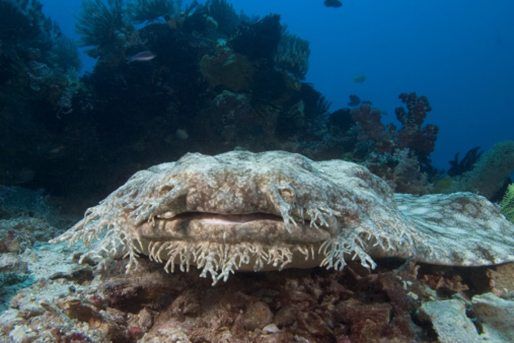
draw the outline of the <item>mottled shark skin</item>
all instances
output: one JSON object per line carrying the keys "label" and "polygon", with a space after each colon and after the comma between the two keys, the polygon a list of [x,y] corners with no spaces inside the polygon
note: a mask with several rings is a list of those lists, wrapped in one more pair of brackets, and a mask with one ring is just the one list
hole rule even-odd
{"label": "mottled shark skin", "polygon": [[387,183],[358,164],[340,160],[315,162],[301,155],[280,151],[253,153],[245,151],[233,151],[215,156],[188,154],[175,162],[164,163],[136,173],[122,186],[97,205],[86,212],[85,217],[55,241],[96,241],[90,254],[103,257],[124,255],[129,257],[128,271],[135,266],[140,254],[162,263],[166,271],[173,272],[176,267],[185,272],[193,266],[201,270],[201,276],[211,276],[214,283],[239,270],[279,270],[286,267],[307,268],[319,266],[341,270],[349,259],[357,259],[367,268],[375,268],[374,258],[398,257],[434,264],[465,266],[491,265],[514,261],[514,225],[503,217],[498,208],[483,197],[470,193],[417,196],[393,193]]}

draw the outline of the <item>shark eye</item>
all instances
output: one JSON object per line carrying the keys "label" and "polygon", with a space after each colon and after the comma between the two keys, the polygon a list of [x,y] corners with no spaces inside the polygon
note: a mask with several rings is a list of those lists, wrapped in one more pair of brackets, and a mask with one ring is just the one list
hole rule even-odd
{"label": "shark eye", "polygon": [[174,186],[172,185],[166,185],[162,186],[159,190],[159,193],[161,196],[168,193],[172,190],[173,190]]}
{"label": "shark eye", "polygon": [[285,201],[289,203],[293,201],[295,197],[294,191],[292,189],[288,188],[282,188],[278,190],[280,195],[284,200]]}

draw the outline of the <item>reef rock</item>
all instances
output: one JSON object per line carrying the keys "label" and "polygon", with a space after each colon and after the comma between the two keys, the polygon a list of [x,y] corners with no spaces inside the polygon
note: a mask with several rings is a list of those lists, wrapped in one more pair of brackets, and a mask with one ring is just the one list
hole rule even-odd
{"label": "reef rock", "polygon": [[482,294],[474,296],[469,303],[459,299],[441,300],[437,300],[426,302],[421,306],[418,317],[421,321],[428,319],[431,323],[438,336],[438,340],[443,343],[466,342],[512,342],[514,339],[514,302],[511,294],[510,297],[500,298],[491,293]]}
{"label": "reef rock", "polygon": [[259,153],[234,151],[214,156],[188,154],[175,162],[161,164],[137,173],[99,204],[86,212],[85,218],[55,241],[93,241],[101,237],[92,247],[90,256],[129,256],[128,270],[138,263],[138,255],[146,255],[152,260],[164,263],[166,272],[174,272],[176,265],[182,270],[189,270],[192,265],[201,270],[201,276],[211,276],[214,282],[227,279],[231,273],[241,270],[279,270],[286,267],[305,268],[320,266],[341,270],[349,259],[358,259],[366,268],[375,268],[375,258],[396,257],[434,264],[458,266],[491,265],[514,261],[514,224],[505,219],[497,207],[483,197],[470,193],[417,196],[393,193],[387,183],[360,165],[340,160],[315,162],[301,155],[278,151]]}
{"label": "reef rock", "polygon": [[[479,337],[494,342],[511,342],[512,295],[499,297],[480,293],[492,291],[486,267],[463,268],[421,265],[379,258],[376,270],[369,272],[356,261],[349,261],[348,267],[341,271],[328,271],[321,268],[307,269],[289,269],[281,271],[236,273],[226,282],[213,286],[195,272],[166,274],[160,264],[141,258],[138,267],[129,274],[125,274],[123,268],[129,260],[114,261],[98,274],[91,266],[76,264],[76,257],[86,249],[83,245],[43,244],[31,249],[21,256],[21,262],[26,263],[33,283],[21,290],[12,298],[6,311],[0,314],[0,342],[121,342],[125,343],[146,342],[418,342],[435,342],[446,334],[436,329],[445,327],[441,312],[423,316],[424,304],[447,300],[450,295],[467,306],[459,306],[458,318],[471,321],[476,328],[482,330]],[[440,292],[425,281],[443,277],[441,284],[450,284],[454,278],[461,280],[463,292],[459,290]],[[509,278],[507,270],[497,270],[498,278]],[[480,288],[467,275],[480,279]],[[509,287],[505,291],[511,295],[513,289]],[[478,294],[469,299],[467,295]]]}
{"label": "reef rock", "polygon": [[456,299],[449,300],[435,301],[428,302],[422,305],[420,315],[423,320],[424,316],[429,317],[438,336],[439,341],[443,343],[457,342],[461,343],[468,342],[479,342],[476,329],[471,319],[466,316],[465,303]]}

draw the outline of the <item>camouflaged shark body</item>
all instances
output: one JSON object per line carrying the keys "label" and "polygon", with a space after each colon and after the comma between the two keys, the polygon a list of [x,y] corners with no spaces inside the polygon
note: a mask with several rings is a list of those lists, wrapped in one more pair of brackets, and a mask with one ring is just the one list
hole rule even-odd
{"label": "camouflaged shark body", "polygon": [[399,257],[427,263],[462,266],[488,265],[514,261],[514,225],[503,217],[496,206],[483,197],[470,193],[418,196],[393,193],[385,182],[360,165],[340,160],[315,162],[301,155],[278,151],[259,153],[233,151],[215,156],[188,154],[175,162],[161,164],[137,173],[98,205],[88,210],[84,218],[56,241],[83,241],[87,243],[100,239],[91,253],[104,256],[125,254],[130,258],[129,269],[137,263],[137,256],[144,255],[164,264],[166,271],[188,270],[193,266],[201,270],[203,276],[211,276],[214,282],[227,279],[231,273],[240,270],[274,270],[287,267],[308,268],[316,266],[343,269],[348,259],[358,259],[364,267],[375,268],[374,258]]}

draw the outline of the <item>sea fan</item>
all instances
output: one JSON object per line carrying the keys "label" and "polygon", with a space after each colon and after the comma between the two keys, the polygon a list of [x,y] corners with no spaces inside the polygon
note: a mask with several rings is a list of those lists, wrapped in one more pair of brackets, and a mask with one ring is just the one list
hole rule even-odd
{"label": "sea fan", "polygon": [[241,22],[241,18],[236,12],[233,6],[226,0],[208,0],[205,5],[209,15],[211,17],[217,22],[219,31],[229,36],[235,33],[237,27]]}
{"label": "sea fan", "polygon": [[310,51],[309,42],[297,36],[284,31],[280,40],[274,60],[278,68],[290,73],[300,80],[303,80],[308,70],[309,64]]}
{"label": "sea fan", "polygon": [[88,55],[95,58],[102,58],[123,55],[125,42],[127,41],[129,34],[133,29],[129,23],[124,11],[123,0],[84,0],[82,4],[82,9],[75,28],[81,37],[81,45],[89,48],[87,51]]}

